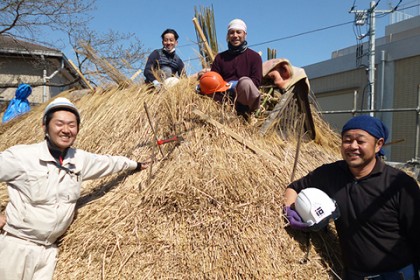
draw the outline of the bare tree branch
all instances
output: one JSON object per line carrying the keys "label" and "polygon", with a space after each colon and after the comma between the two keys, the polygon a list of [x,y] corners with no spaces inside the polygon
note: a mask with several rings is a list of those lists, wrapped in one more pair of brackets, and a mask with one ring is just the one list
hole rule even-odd
{"label": "bare tree branch", "polygon": [[[21,15],[20,14],[19,10],[24,1],[22,0],[20,2],[19,0],[16,6],[14,11],[15,17],[12,21],[9,26],[5,26],[3,30],[0,30],[0,34],[4,33],[12,29],[16,26],[18,21],[19,21]],[[9,8],[13,8],[12,5],[8,5],[4,7],[4,11],[5,11]],[[2,10],[3,12],[3,9]]]}
{"label": "bare tree branch", "polygon": [[0,35],[9,31],[13,34],[19,34],[23,37],[34,34],[42,27],[47,27],[59,29],[65,27],[71,17],[80,17],[87,16],[87,13],[92,10],[95,0],[2,0],[0,6]]}
{"label": "bare tree branch", "polygon": [[100,57],[112,64],[116,69],[127,77],[131,77],[138,69],[142,69],[146,54],[139,39],[131,33],[123,33],[112,31],[112,30],[104,34],[100,34],[91,30],[86,29],[77,31],[75,27],[69,35],[68,33],[69,39],[75,51],[78,65],[84,75],[88,77],[89,80],[97,84],[102,80],[108,81],[112,80],[106,72],[92,61],[87,59],[88,55],[82,45],[90,45]]}
{"label": "bare tree branch", "polygon": [[[111,79],[99,67],[89,60],[80,45],[81,41],[85,42],[91,46],[103,58],[107,60],[119,71],[130,78],[137,70],[142,68],[145,56],[145,52],[139,39],[134,34],[111,31],[102,35],[88,27],[92,17],[90,13],[94,8],[96,0],[0,0],[0,35],[5,34],[11,35],[17,38],[44,44],[51,46],[51,43],[42,41],[42,37],[37,35],[48,29],[60,32],[67,34],[68,42],[73,48],[77,66],[90,82],[94,84],[98,84],[104,80],[108,81]],[[56,42],[54,47],[57,48]]]}

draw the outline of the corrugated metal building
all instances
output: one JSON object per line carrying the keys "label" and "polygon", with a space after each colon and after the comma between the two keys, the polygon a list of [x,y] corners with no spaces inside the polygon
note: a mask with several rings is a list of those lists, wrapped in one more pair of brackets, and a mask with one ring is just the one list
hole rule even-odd
{"label": "corrugated metal building", "polygon": [[[404,139],[404,141],[390,145],[385,148],[388,160],[400,162],[415,161],[420,160],[419,148],[420,144],[419,133],[420,104],[419,96],[420,74],[420,15],[412,18],[386,26],[385,36],[376,40],[375,70],[374,115],[382,120],[389,128],[391,132],[389,141],[393,142]],[[356,61],[356,53],[361,50],[354,46],[333,53],[331,59],[304,67],[311,84],[311,88],[315,95],[326,120],[334,127],[338,129],[353,115],[352,110],[356,110],[357,114],[370,112],[364,112],[370,109],[370,94],[366,60],[363,67],[358,67]],[[366,50],[369,44],[365,43],[362,47]]]}

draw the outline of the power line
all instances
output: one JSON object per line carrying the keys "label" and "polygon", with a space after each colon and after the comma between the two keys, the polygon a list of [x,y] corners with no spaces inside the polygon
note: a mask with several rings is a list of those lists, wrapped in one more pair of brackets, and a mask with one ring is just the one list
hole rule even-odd
{"label": "power line", "polygon": [[[353,24],[355,20],[351,20],[353,21],[350,21],[333,25],[315,29],[308,31],[303,32],[292,35],[287,36],[271,40],[266,41],[259,43],[249,45],[249,47],[254,47],[263,45],[279,41],[281,41],[301,36],[318,32],[338,27],[343,26],[349,24]],[[420,6],[420,4],[416,4],[411,6],[398,9],[399,11],[411,8]],[[192,43],[188,44],[185,44],[181,46],[177,46],[179,48],[185,47],[193,45],[198,45],[198,43]],[[192,58],[186,61],[198,60],[200,58]],[[382,15],[377,15],[375,16],[379,17]]]}
{"label": "power line", "polygon": [[[325,27],[312,30],[284,37],[267,41],[264,42],[251,45],[249,46],[252,47],[263,45],[269,43],[293,38],[308,34],[314,33],[330,29],[337,27],[343,26],[345,25],[354,23],[354,20],[350,21]],[[416,4],[411,6],[397,9],[399,10],[399,11],[411,8],[420,6],[420,4]],[[384,15],[376,15],[376,17],[380,17]],[[387,15],[391,12],[384,14]]]}
{"label": "power line", "polygon": [[[285,40],[301,36],[326,30],[333,28],[334,28],[352,23],[353,23],[353,21],[349,21],[349,22],[342,23],[325,27],[303,32],[297,34],[279,38],[255,44],[249,45],[249,47],[253,47],[262,45],[274,42]],[[185,44],[187,45],[178,46],[179,48],[187,46],[193,45],[195,44]],[[193,59],[189,59],[188,61],[200,59],[198,58],[191,58]]]}
{"label": "power line", "polygon": [[309,34],[314,33],[341,26],[353,23],[353,21],[349,21],[349,22],[342,23],[325,27],[312,30],[300,33],[293,35],[288,36],[280,38],[267,41],[264,42],[251,45],[249,46],[252,47],[258,46],[262,45],[278,41],[289,39]]}

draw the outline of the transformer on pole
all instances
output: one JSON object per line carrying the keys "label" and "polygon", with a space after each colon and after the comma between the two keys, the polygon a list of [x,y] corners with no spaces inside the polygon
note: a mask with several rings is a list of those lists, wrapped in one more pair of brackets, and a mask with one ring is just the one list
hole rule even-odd
{"label": "transformer on pole", "polygon": [[360,35],[357,39],[360,40],[369,35],[368,61],[368,65],[367,70],[368,70],[369,96],[369,108],[371,111],[370,115],[374,117],[374,111],[377,109],[375,105],[375,53],[376,51],[375,46],[376,34],[375,36],[376,20],[376,14],[379,13],[385,14],[386,13],[391,13],[395,11],[401,1],[399,2],[397,6],[390,10],[376,10],[377,5],[379,4],[380,0],[378,2],[372,1],[370,3],[370,8],[367,10],[355,10],[353,6],[349,12],[355,14],[355,25],[359,26],[363,25],[368,24],[368,33]]}

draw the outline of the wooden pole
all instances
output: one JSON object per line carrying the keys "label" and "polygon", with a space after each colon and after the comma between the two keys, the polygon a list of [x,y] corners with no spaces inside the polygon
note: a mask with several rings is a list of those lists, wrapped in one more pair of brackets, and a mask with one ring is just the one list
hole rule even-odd
{"label": "wooden pole", "polygon": [[291,175],[291,177],[290,181],[293,182],[295,177],[295,174],[298,162],[299,154],[300,152],[301,140],[303,136],[304,132],[305,117],[305,113],[302,113],[300,120],[300,125],[298,134],[297,145],[296,149],[295,158]]}
{"label": "wooden pole", "polygon": [[136,70],[136,74],[135,72],[130,78],[130,80],[134,81],[134,80],[142,71],[140,68],[137,72]]}
{"label": "wooden pole", "polygon": [[69,59],[68,61],[69,63],[77,73],[81,79],[82,79],[89,88],[89,89],[93,91],[94,89],[87,80],[81,72],[78,67],[76,67],[74,63]]}
{"label": "wooden pole", "polygon": [[164,154],[160,146],[160,145],[157,144],[158,140],[158,138],[153,124],[151,118],[146,101],[144,104],[144,107],[148,120],[150,126],[154,137],[154,145],[152,146],[157,146],[159,151],[162,156],[162,158],[164,158]]}
{"label": "wooden pole", "polygon": [[205,50],[209,57],[211,64],[214,60],[214,55],[209,45],[201,28],[196,17],[194,17],[193,20],[193,22],[198,33],[204,45]]}

